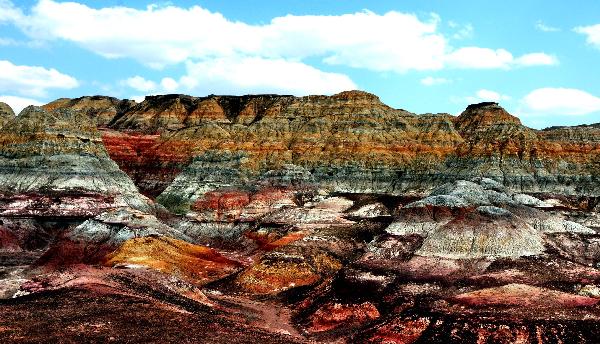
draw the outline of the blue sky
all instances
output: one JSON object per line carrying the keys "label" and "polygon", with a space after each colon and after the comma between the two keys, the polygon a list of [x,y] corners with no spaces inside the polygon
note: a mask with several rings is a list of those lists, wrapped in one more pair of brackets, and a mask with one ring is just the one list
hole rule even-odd
{"label": "blue sky", "polygon": [[576,6],[564,1],[502,1],[420,0],[390,1],[327,0],[261,1],[92,1],[66,2],[56,0],[22,1],[0,0],[0,99],[18,109],[30,103],[41,104],[57,98],[99,94],[138,99],[148,94],[183,93],[199,96],[210,94],[278,93],[299,95],[330,94],[353,88],[375,93],[388,105],[418,113],[437,112],[460,113],[470,102],[497,101],[529,126],[540,128],[553,125],[569,125],[600,122],[600,1],[580,0]]}

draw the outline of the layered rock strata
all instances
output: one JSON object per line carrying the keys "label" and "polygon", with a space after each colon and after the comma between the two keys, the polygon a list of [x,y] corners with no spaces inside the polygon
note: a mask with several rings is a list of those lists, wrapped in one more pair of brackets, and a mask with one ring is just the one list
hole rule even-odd
{"label": "layered rock strata", "polygon": [[0,129],[0,214],[10,216],[47,216],[62,217],[93,216],[105,210],[120,206],[129,206],[149,210],[150,206],[147,199],[139,194],[136,187],[127,175],[121,171],[108,155],[102,143],[101,137],[94,124],[82,112],[66,109],[50,112],[38,107],[28,107],[18,116]]}
{"label": "layered rock strata", "polygon": [[[514,191],[583,196],[599,196],[600,131],[596,126],[556,127],[541,131],[528,128],[496,103],[483,103],[469,106],[459,117],[442,114],[417,115],[388,107],[374,95],[358,91],[350,91],[330,96],[299,97],[271,95],[194,97],[179,95],[153,96],[138,104],[111,105],[116,112],[103,131],[103,140],[111,156],[133,179],[144,194],[154,197],[162,193],[161,199],[180,200],[176,207],[189,207],[203,192],[226,186],[252,186],[266,175],[298,169],[317,186],[336,192],[398,194],[410,193],[423,194],[440,185],[460,179],[487,177],[497,180]],[[91,100],[77,99],[75,103],[91,104]],[[98,100],[112,104],[116,101]]]}

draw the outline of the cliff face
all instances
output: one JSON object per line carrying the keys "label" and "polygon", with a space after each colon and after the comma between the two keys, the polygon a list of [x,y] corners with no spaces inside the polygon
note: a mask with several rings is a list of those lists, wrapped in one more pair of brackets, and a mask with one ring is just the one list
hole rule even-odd
{"label": "cliff face", "polygon": [[489,104],[483,103],[469,108],[455,119],[455,125],[465,140],[446,160],[447,173],[468,178],[482,176],[496,179],[512,189],[527,192],[542,192],[575,195],[599,195],[598,176],[599,171],[597,162],[599,157],[598,131],[588,127],[560,128],[538,131],[523,126],[517,118],[512,116],[495,103]]}
{"label": "cliff face", "polygon": [[[286,172],[289,166],[306,171],[316,186],[337,192],[403,194],[408,192],[422,194],[441,184],[463,178],[490,177],[503,183],[515,191],[591,195],[599,195],[599,128],[592,126],[551,128],[543,131],[528,129],[496,103],[472,104],[458,117],[442,114],[417,115],[388,107],[374,95],[358,91],[348,91],[336,95],[299,97],[270,95],[242,96],[212,96],[201,98],[179,95],[153,96],[138,104],[121,107],[103,130],[103,141],[110,155],[146,195],[180,199],[190,204],[199,196],[197,190],[210,191],[209,184],[221,187],[251,185],[274,171]],[[229,173],[231,156],[236,156],[235,174]],[[209,181],[205,181],[207,164],[212,166]],[[189,191],[192,184],[197,191]]]}
{"label": "cliff face", "polygon": [[[153,195],[159,194],[182,169],[186,168],[180,179],[186,179],[185,174],[194,174],[192,159],[202,160],[207,154],[212,157],[235,154],[241,155],[240,170],[252,180],[271,170],[277,170],[287,165],[295,165],[309,171],[317,182],[340,191],[359,192],[402,192],[402,177],[411,166],[431,170],[441,163],[442,157],[452,151],[455,145],[463,141],[447,116],[426,116],[425,120],[405,111],[393,109],[381,103],[376,96],[353,90],[330,97],[322,96],[297,97],[268,95],[262,96],[193,98],[177,96],[150,97],[113,121],[109,127],[121,133],[105,132],[104,141],[112,157],[126,169],[132,165],[146,172],[146,180],[138,184],[143,192]],[[123,135],[132,131],[148,143],[145,147],[129,148],[123,141],[135,141],[135,137]],[[414,181],[409,181],[409,185],[419,187]],[[138,153],[131,160],[133,150]]]}
{"label": "cliff face", "polygon": [[[388,107],[374,95],[358,91],[348,91],[336,95],[299,97],[274,95],[193,97],[181,95],[150,96],[140,103],[99,96],[59,100],[44,106],[49,109],[66,108],[78,109],[94,119],[102,129],[103,142],[111,157],[134,181],[142,193],[154,197],[161,195],[170,199],[178,198],[190,204],[201,194],[189,190],[192,184],[198,190],[210,191],[209,183],[222,187],[251,185],[269,173],[287,171],[286,166],[304,170],[316,186],[337,192],[403,194],[407,192],[422,194],[441,184],[462,178],[489,177],[499,181],[516,191],[590,196],[600,194],[598,183],[600,134],[598,126],[558,127],[540,131],[528,128],[496,103],[472,104],[458,117],[442,114],[417,115]],[[230,174],[229,158],[237,156],[235,175]],[[205,181],[207,164],[211,165],[210,181]]]}

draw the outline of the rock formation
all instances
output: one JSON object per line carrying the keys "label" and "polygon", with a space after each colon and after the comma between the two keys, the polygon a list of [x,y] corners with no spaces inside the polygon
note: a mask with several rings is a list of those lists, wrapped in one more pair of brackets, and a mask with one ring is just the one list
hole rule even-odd
{"label": "rock formation", "polygon": [[149,96],[141,103],[100,96],[58,100],[42,107],[27,107],[18,117],[0,103],[0,342],[141,342],[382,343],[513,343],[596,342],[600,332],[600,125],[530,129],[496,103],[472,104],[458,117],[445,114],[414,114],[384,105],[375,95],[357,90],[332,95],[303,97],[268,95],[194,97],[181,95]]}
{"label": "rock formation", "polygon": [[[525,127],[496,103],[471,104],[458,118],[443,114],[418,115],[388,107],[374,95],[358,91],[349,91],[328,97],[316,96],[300,97],[268,95],[234,97],[230,96],[210,96],[201,98],[179,95],[153,96],[138,104],[116,107],[117,113],[103,131],[103,140],[111,156],[132,179],[144,194],[171,200],[180,199],[179,207],[187,207],[204,192],[235,182],[236,186],[253,185],[266,174],[293,168],[303,170],[308,179],[322,187],[334,192],[403,194],[407,192],[424,194],[435,187],[454,180],[488,177],[499,181],[514,191],[593,196],[600,194],[598,179],[599,129],[593,126],[560,127],[539,131]],[[194,193],[185,190],[187,185],[194,185]]]}
{"label": "rock formation", "polygon": [[91,216],[111,208],[130,205],[138,208],[149,209],[150,206],[145,198],[139,194],[135,186],[126,174],[119,170],[118,166],[110,159],[102,143],[101,137],[94,124],[81,112],[65,109],[49,112],[41,108],[30,106],[22,111],[18,117],[0,129],[0,215],[61,216]]}
{"label": "rock formation", "polygon": [[51,112],[60,109],[70,109],[79,111],[84,114],[99,127],[104,127],[110,122],[119,114],[127,110],[136,104],[135,102],[130,100],[120,100],[113,97],[97,96],[87,96],[73,99],[65,98],[58,99],[43,106],[44,109]]}
{"label": "rock formation", "polygon": [[14,119],[15,115],[13,110],[12,109],[8,104],[1,102],[0,103],[0,129],[10,121]]}

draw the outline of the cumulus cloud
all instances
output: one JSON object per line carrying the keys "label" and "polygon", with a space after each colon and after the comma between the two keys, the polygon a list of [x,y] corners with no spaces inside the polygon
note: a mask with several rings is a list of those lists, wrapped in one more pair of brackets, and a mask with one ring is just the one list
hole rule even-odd
{"label": "cumulus cloud", "polygon": [[491,90],[485,89],[479,89],[474,95],[463,97],[451,97],[450,100],[455,103],[460,104],[473,104],[483,102],[499,102],[508,101],[512,99],[510,96]]}
{"label": "cumulus cloud", "polygon": [[155,90],[156,90],[157,86],[155,82],[146,79],[140,76],[135,76],[127,79],[122,82],[122,84],[138,91],[143,92],[151,92]]}
{"label": "cumulus cloud", "polygon": [[485,89],[480,89],[476,94],[477,98],[483,101],[487,101],[498,102],[502,100],[508,100],[512,99],[509,96],[501,94],[497,92]]}
{"label": "cumulus cloud", "polygon": [[449,27],[456,30],[456,32],[452,34],[451,38],[459,40],[471,38],[473,37],[474,29],[473,25],[469,23],[470,24],[461,25],[453,21],[449,21],[448,24]]}
{"label": "cumulus cloud", "polygon": [[427,86],[432,86],[445,84],[451,82],[451,80],[445,78],[428,76],[420,80],[420,84]]}
{"label": "cumulus cloud", "polygon": [[508,68],[514,59],[513,55],[509,52],[503,49],[499,49],[495,50],[486,48],[472,47],[465,47],[457,50],[448,55],[447,58],[448,63],[454,67],[463,68],[488,69],[493,68]]}
{"label": "cumulus cloud", "polygon": [[547,65],[554,65],[558,64],[558,60],[555,56],[551,56],[544,53],[530,53],[522,56],[514,60],[515,65],[524,66]]}
{"label": "cumulus cloud", "polygon": [[[141,10],[121,6],[96,9],[74,2],[58,2],[51,0],[40,0],[26,16],[12,6],[17,13],[6,17],[32,38],[47,40],[60,39],[70,41],[108,58],[130,57],[150,66],[158,68],[171,64],[193,61],[206,61],[235,57],[253,57],[265,59],[285,59],[289,61],[299,61],[314,56],[331,65],[341,65],[378,71],[438,70],[447,67],[470,68],[506,68],[520,63],[507,50],[474,47],[453,48],[439,28],[440,18],[435,13],[421,19],[415,15],[392,11],[382,14],[366,11],[349,14],[328,16],[314,15],[277,17],[263,25],[253,25],[228,19],[219,13],[212,12],[199,6],[184,8],[173,6],[160,7],[152,6]],[[466,37],[472,33],[473,27],[468,25],[461,28],[455,35]],[[8,0],[0,0],[8,9]]]}
{"label": "cumulus cloud", "polygon": [[46,97],[48,89],[71,89],[78,86],[78,81],[74,78],[68,75],[62,73],[53,68],[49,69],[37,66],[16,65],[8,61],[0,59],[0,92],[17,93],[22,96],[35,97]]}
{"label": "cumulus cloud", "polygon": [[161,80],[160,84],[162,89],[168,93],[176,91],[179,87],[179,83],[172,78],[168,77],[166,77]]}
{"label": "cumulus cloud", "polygon": [[21,10],[15,6],[11,1],[5,0],[0,0],[0,24],[4,23],[17,22],[22,20],[24,16]]}
{"label": "cumulus cloud", "polygon": [[600,49],[600,24],[595,24],[597,25],[585,26],[581,26],[574,29],[575,32],[585,35],[587,43],[599,49]]}
{"label": "cumulus cloud", "polygon": [[39,106],[44,104],[37,100],[28,98],[15,96],[5,95],[0,95],[0,102],[4,102],[10,106],[17,115],[26,107],[30,105],[34,105]]}
{"label": "cumulus cloud", "polygon": [[137,91],[144,91],[141,86],[153,86],[146,91],[150,93],[172,93],[176,92],[200,94],[216,93],[221,94],[232,94],[265,93],[272,92],[297,95],[301,96],[315,93],[324,94],[331,94],[346,90],[359,88],[350,78],[343,74],[325,72],[301,62],[289,61],[282,59],[268,59],[253,57],[231,57],[197,62],[186,62],[186,73],[178,80],[170,78],[163,78],[159,83],[139,77],[128,78],[137,82],[127,84]]}
{"label": "cumulus cloud", "polygon": [[600,111],[600,98],[581,90],[569,88],[541,88],[533,91],[524,97],[522,102],[523,107],[521,111],[525,114],[533,116],[538,115],[558,115],[579,116],[594,113]]}
{"label": "cumulus cloud", "polygon": [[549,65],[554,65],[558,63],[558,59],[545,53],[539,52],[526,54],[516,58],[509,52],[504,49],[499,49],[495,50],[486,48],[474,47],[463,47],[451,53],[447,56],[448,64],[457,68],[470,69],[509,69],[513,67],[524,66]]}
{"label": "cumulus cloud", "polygon": [[538,20],[535,25],[535,27],[538,31],[547,32],[557,32],[561,31],[561,29],[551,26],[545,24],[543,21],[539,20]]}

